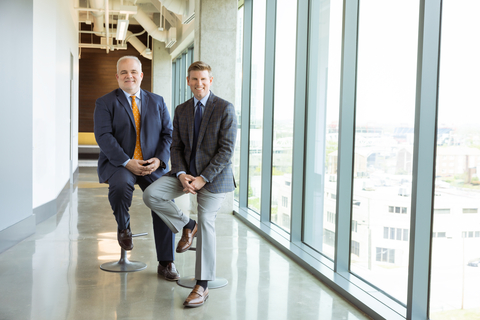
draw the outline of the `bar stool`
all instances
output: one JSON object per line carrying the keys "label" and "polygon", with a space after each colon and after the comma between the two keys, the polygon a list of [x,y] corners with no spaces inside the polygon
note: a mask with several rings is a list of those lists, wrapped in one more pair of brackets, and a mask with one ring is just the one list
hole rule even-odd
{"label": "bar stool", "polygon": [[[143,270],[148,266],[144,263],[139,261],[132,261],[128,260],[127,255],[127,251],[121,248],[121,255],[120,260],[104,263],[100,265],[100,269],[110,272],[134,272]],[[136,237],[143,236],[147,235],[149,233],[141,233],[132,235],[132,237]]]}
{"label": "bar stool", "polygon": [[[194,276],[187,276],[185,277],[181,277],[178,281],[177,279],[177,284],[183,287],[190,288],[194,288],[196,284],[196,280]],[[228,280],[224,278],[220,278],[216,277],[215,280],[209,281],[208,282],[208,289],[214,289],[223,287],[227,285],[228,284]],[[191,246],[188,250],[195,251],[196,251],[196,247]]]}

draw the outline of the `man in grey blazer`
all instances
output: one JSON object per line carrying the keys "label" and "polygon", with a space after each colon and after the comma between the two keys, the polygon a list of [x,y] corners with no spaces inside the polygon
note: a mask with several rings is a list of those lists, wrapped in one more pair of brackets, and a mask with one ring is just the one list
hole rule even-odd
{"label": "man in grey blazer", "polygon": [[[195,97],[176,107],[173,123],[173,130],[171,152],[172,171],[151,184],[145,191],[143,198],[145,203],[163,220],[173,233],[182,232],[182,237],[177,246],[177,253],[186,252],[191,245],[193,238],[197,234],[196,262],[195,273],[196,285],[183,304],[188,307],[202,306],[208,297],[208,280],[215,280],[216,256],[215,218],[227,193],[236,188],[231,163],[236,139],[237,125],[235,110],[232,104],[214,95],[210,90],[213,79],[210,66],[198,60],[188,68],[187,82]],[[171,200],[185,193],[197,194],[198,223],[187,216]]]}

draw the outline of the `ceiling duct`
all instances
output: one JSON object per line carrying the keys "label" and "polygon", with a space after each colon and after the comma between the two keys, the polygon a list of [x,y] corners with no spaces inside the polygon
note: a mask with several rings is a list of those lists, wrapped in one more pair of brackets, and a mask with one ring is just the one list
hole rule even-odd
{"label": "ceiling duct", "polygon": [[[93,17],[93,31],[100,33],[104,33],[105,32],[104,23],[104,12],[100,11],[92,11],[91,13]],[[102,0],[90,0],[90,7],[96,9],[104,9],[104,1]]]}
{"label": "ceiling duct", "polygon": [[[93,33],[101,37],[101,44],[79,44],[80,47],[85,47],[106,49],[108,54],[109,50],[127,49],[124,44],[118,45],[113,44],[113,37],[117,37],[115,29],[110,30],[105,28],[105,24],[108,23],[108,16],[109,12],[108,5],[108,0],[89,0],[91,11],[93,18]],[[138,7],[134,6],[120,6],[114,3],[112,12],[116,12],[119,14],[125,14],[128,20],[128,15],[132,15],[152,38],[165,43],[166,48],[171,48],[177,41],[176,27],[172,27],[168,30],[159,30],[158,27],[147,14]],[[152,51],[144,45],[138,38],[129,31],[127,31],[127,36],[126,40],[143,56],[152,60]],[[190,0],[185,1],[180,0],[168,1],[173,5],[185,9]]]}
{"label": "ceiling duct", "polygon": [[195,0],[162,0],[164,1],[160,1],[164,7],[165,7],[170,11],[180,15],[182,15],[182,24],[187,24],[191,22],[194,18],[195,16]]}
{"label": "ceiling duct", "polygon": [[172,27],[170,27],[170,29],[168,31],[168,37],[166,43],[166,48],[170,48],[177,42],[176,35],[176,28]]}
{"label": "ceiling duct", "polygon": [[165,42],[168,48],[172,46],[176,43],[176,28],[171,27],[167,32],[166,30],[160,31],[157,25],[153,22],[149,16],[139,8],[137,10],[137,14],[133,16],[137,21],[148,33],[151,37],[161,42]]}
{"label": "ceiling duct", "polygon": [[188,0],[187,9],[186,14],[182,16],[183,18],[182,24],[187,24],[191,22],[195,17],[195,1],[193,0]]}
{"label": "ceiling duct", "polygon": [[137,21],[147,32],[151,37],[157,40],[162,42],[166,42],[167,40],[167,35],[168,37],[167,31],[162,31],[158,30],[158,27],[145,12],[138,8],[137,10],[137,14],[132,16],[137,20]]}
{"label": "ceiling duct", "polygon": [[144,57],[150,60],[152,60],[152,53],[150,49],[145,46],[145,44],[141,41],[134,35],[133,35],[131,31],[127,31],[127,41]]}

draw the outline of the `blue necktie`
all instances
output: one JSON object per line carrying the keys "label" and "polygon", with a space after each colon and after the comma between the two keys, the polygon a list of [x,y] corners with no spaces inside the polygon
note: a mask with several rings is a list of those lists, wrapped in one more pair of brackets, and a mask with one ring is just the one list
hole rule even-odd
{"label": "blue necktie", "polygon": [[194,125],[194,133],[192,149],[191,157],[190,162],[190,172],[193,176],[197,176],[196,166],[195,165],[196,151],[199,133],[202,117],[202,102],[198,101],[195,114]]}

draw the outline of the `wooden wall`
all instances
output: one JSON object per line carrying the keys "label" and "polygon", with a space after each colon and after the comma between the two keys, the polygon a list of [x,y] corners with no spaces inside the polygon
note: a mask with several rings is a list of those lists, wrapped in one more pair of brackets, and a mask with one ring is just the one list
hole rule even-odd
{"label": "wooden wall", "polygon": [[[81,48],[81,57],[79,61],[79,132],[93,132],[93,115],[96,99],[104,95],[117,88],[118,84],[115,76],[116,72],[116,63],[119,58],[126,55],[133,55],[138,57],[142,63],[142,70],[144,75],[141,88],[146,90],[151,91],[151,61],[139,55],[139,52],[128,43],[128,50],[111,51],[107,54],[105,49],[91,49]],[[86,43],[90,41],[90,35],[82,34],[82,42]],[[146,44],[146,33],[139,39]],[[132,26],[128,29],[133,32],[138,32],[138,30],[132,30]],[[99,37],[93,36],[94,39],[98,42]]]}

